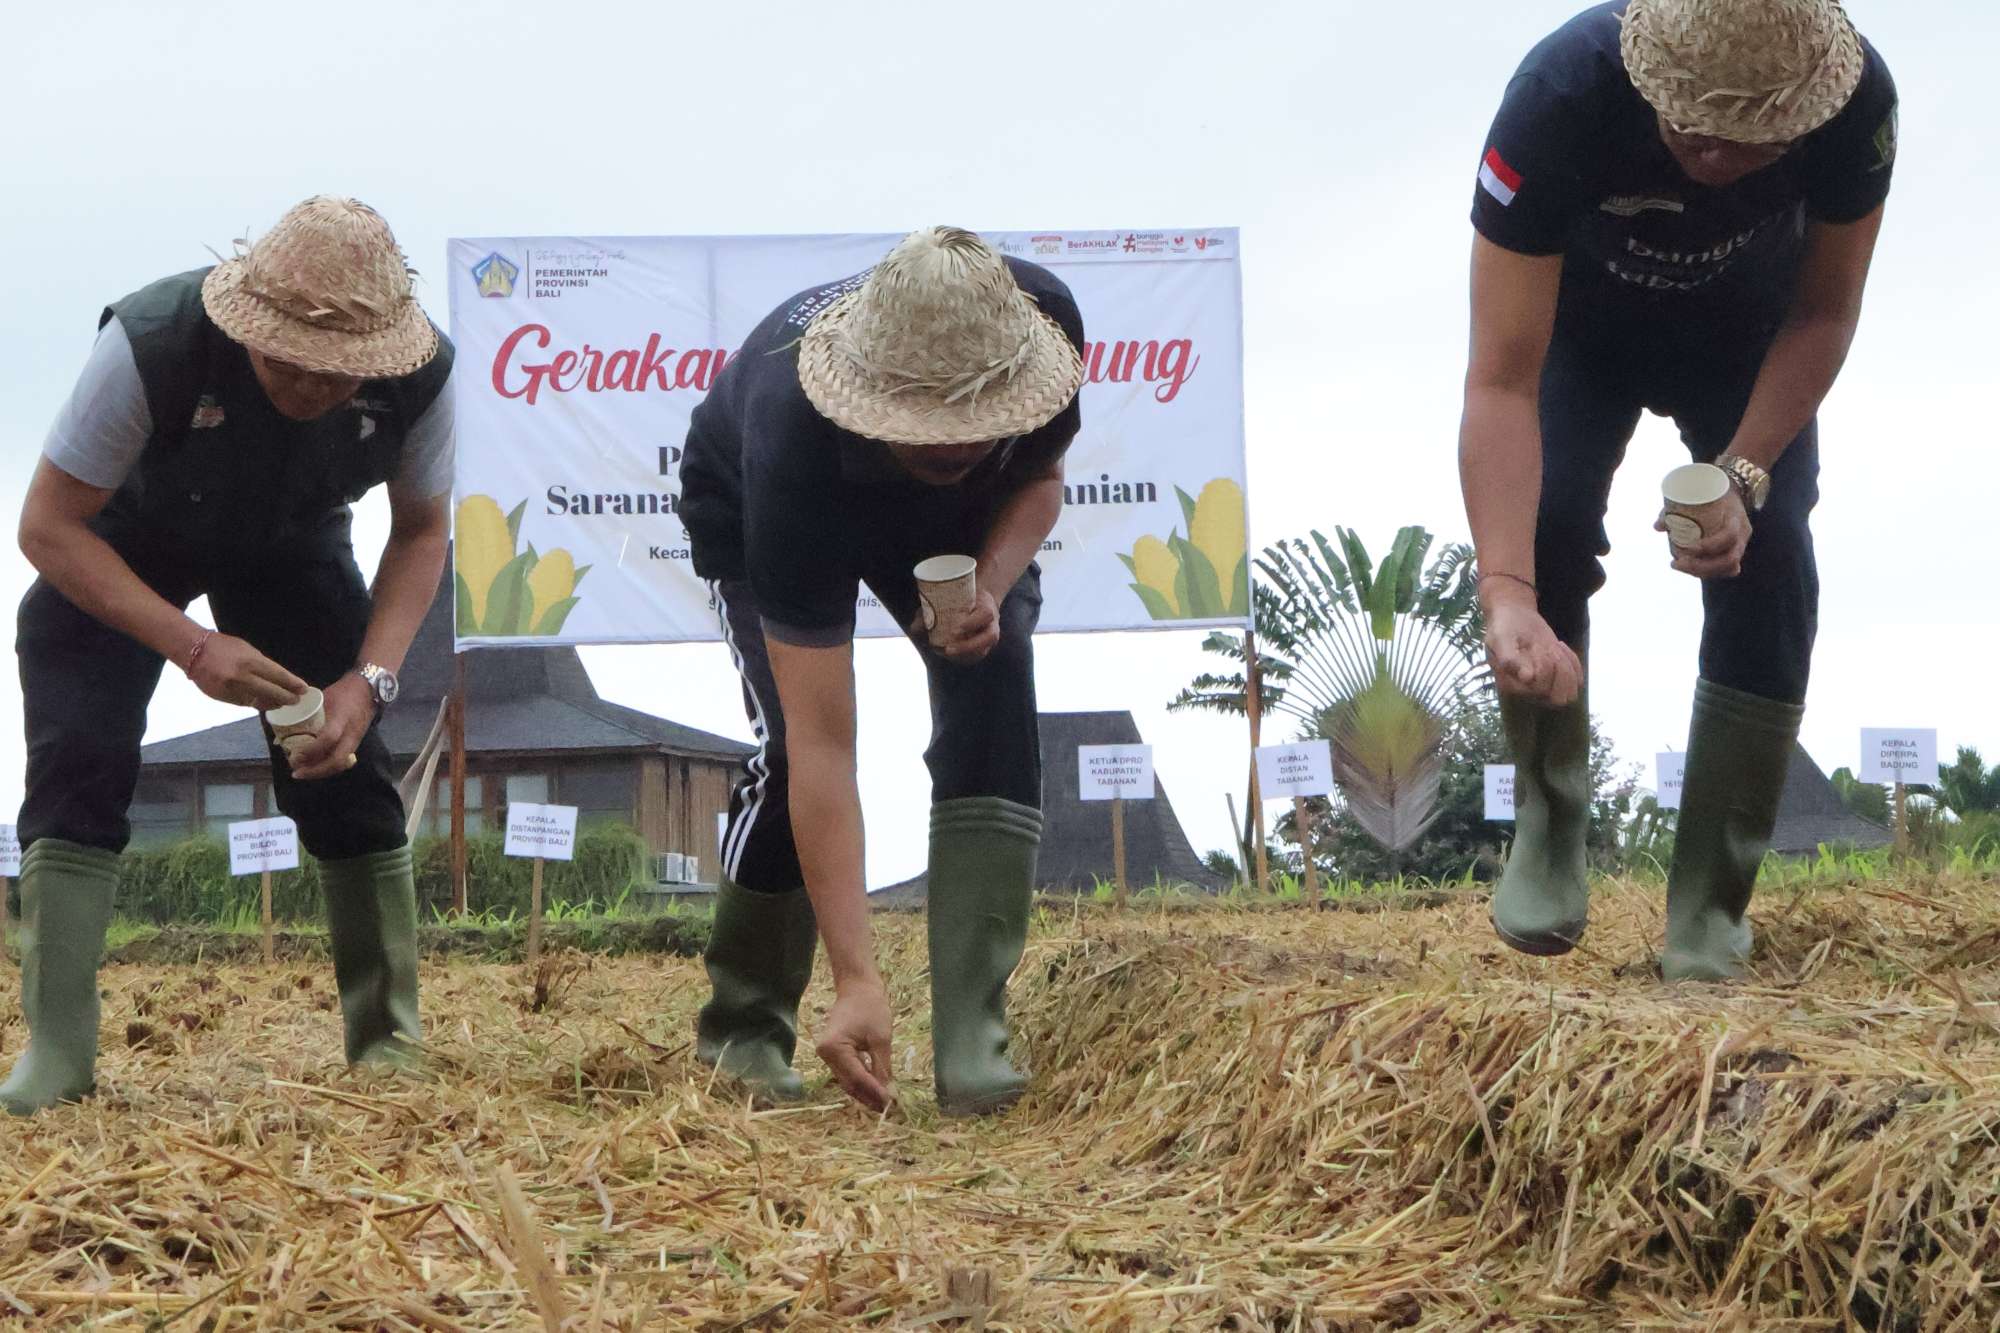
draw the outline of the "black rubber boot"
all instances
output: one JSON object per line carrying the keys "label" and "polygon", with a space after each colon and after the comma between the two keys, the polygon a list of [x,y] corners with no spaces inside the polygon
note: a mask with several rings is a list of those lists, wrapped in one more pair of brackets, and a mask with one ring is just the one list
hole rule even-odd
{"label": "black rubber boot", "polygon": [[414,1065],[420,1058],[421,1030],[418,1001],[415,885],[411,852],[407,845],[396,850],[321,863],[331,949],[343,1017],[345,1054],[350,1065]]}
{"label": "black rubber boot", "polygon": [[994,796],[945,801],[933,806],[927,906],[935,1082],[940,1108],[948,1115],[982,1115],[1002,1110],[1020,1099],[1027,1078],[1008,1061],[1005,986],[1024,951],[1043,821],[1039,811]]}
{"label": "black rubber boot", "polygon": [[809,896],[803,888],[777,893],[751,892],[725,878],[718,885],[710,941],[703,957],[713,990],[697,1021],[696,1058],[744,1084],[756,1095],[775,1100],[796,1100],[804,1095],[802,1080],[791,1064],[796,1045],[798,1006],[811,977],[817,944],[816,922]]}
{"label": "black rubber boot", "polygon": [[1586,690],[1565,708],[1554,709],[1503,694],[1500,708],[1515,760],[1515,837],[1491,906],[1492,923],[1502,941],[1521,952],[1545,956],[1567,953],[1580,941],[1587,924],[1589,891],[1586,854],[1592,792],[1590,769],[1590,725]]}
{"label": "black rubber boot", "polygon": [[118,854],[54,838],[40,838],[23,855],[19,882],[23,917],[20,931],[22,1004],[30,1040],[0,1089],[0,1104],[12,1115],[30,1115],[59,1103],[78,1101],[94,1092],[100,1006],[97,977],[118,880]]}
{"label": "black rubber boot", "polygon": [[1751,929],[1745,915],[1760,864],[1768,850],[1790,760],[1804,712],[1802,705],[1781,703],[1698,679],[1686,759],[1684,787],[1668,883],[1666,945],[1660,964],[1666,980],[1725,981],[1740,977],[1752,949]]}

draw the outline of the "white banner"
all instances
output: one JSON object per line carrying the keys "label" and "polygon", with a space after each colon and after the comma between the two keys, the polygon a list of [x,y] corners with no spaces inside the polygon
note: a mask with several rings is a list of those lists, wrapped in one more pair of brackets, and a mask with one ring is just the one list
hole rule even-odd
{"label": "white banner", "polygon": [[[691,411],[754,325],[789,296],[873,266],[901,237],[890,235],[455,239],[449,244],[451,331],[455,345],[457,632],[460,647],[517,643],[641,643],[716,640],[720,630],[705,586],[694,576],[687,533],[678,515],[681,454]],[[986,233],[997,249],[1047,266],[1073,289],[1088,335],[1082,429],[1066,459],[1066,506],[1043,550],[1043,632],[1245,625],[1248,614],[1239,241],[1233,228],[1141,232]],[[901,632],[864,589],[857,633],[882,636]]]}
{"label": "white banner", "polygon": [[1659,808],[1677,810],[1681,807],[1686,757],[1685,752],[1661,752],[1656,754],[1656,800]]}
{"label": "white banner", "polygon": [[280,816],[259,820],[233,822],[227,826],[232,876],[293,869],[299,867],[299,848],[296,826],[290,818]]}
{"label": "white banner", "polygon": [[1293,744],[1258,747],[1255,752],[1260,796],[1265,799],[1322,796],[1333,790],[1330,742],[1320,740]]}
{"label": "white banner", "polygon": [[1939,779],[1937,733],[1935,729],[1885,728],[1863,728],[1860,780],[1869,783],[1917,785],[1935,785]]}
{"label": "white banner", "polygon": [[508,803],[504,854],[511,857],[565,861],[573,860],[578,807],[513,801]]}
{"label": "white banner", "polygon": [[18,839],[17,827],[13,825],[0,825],[0,877],[18,878],[21,868],[22,851]]}
{"label": "white banner", "polygon": [[1516,817],[1515,790],[1516,765],[1508,764],[1487,764],[1484,770],[1484,817],[1489,822],[1513,822]]}
{"label": "white banner", "polygon": [[1078,746],[1080,800],[1089,801],[1152,799],[1156,792],[1152,746],[1143,744],[1133,745]]}

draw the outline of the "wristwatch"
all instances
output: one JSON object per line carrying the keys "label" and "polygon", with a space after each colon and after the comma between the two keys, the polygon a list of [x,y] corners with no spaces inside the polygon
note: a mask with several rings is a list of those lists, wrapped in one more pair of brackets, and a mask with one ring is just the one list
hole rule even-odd
{"label": "wristwatch", "polygon": [[1769,472],[1743,457],[1725,454],[1715,459],[1715,465],[1723,470],[1737,489],[1749,511],[1756,512],[1763,508],[1768,498],[1771,482]]}
{"label": "wristwatch", "polygon": [[397,674],[371,662],[364,662],[355,669],[370,688],[379,710],[385,708],[396,700],[400,688]]}

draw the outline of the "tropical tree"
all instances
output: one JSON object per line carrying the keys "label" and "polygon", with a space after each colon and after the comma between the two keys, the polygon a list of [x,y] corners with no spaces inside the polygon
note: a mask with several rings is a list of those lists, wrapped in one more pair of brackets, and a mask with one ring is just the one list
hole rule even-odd
{"label": "tropical tree", "polygon": [[1852,814],[1879,824],[1887,825],[1892,819],[1887,789],[1882,784],[1861,782],[1850,768],[1842,767],[1835,770],[1828,778],[1842,802]]}
{"label": "tropical tree", "polygon": [[1940,766],[1938,783],[1934,790],[1937,800],[1961,820],[1976,813],[2000,811],[2000,764],[1988,770],[1979,751],[1975,747],[1959,746],[1954,764]]}
{"label": "tropical tree", "polygon": [[[1378,566],[1353,530],[1336,528],[1336,545],[1318,532],[1265,548],[1254,564],[1261,575],[1252,589],[1253,620],[1260,642],[1257,673],[1262,708],[1266,716],[1289,716],[1306,736],[1330,740],[1343,811],[1390,854],[1391,871],[1437,818],[1447,763],[1444,743],[1450,726],[1487,683],[1473,553],[1463,542],[1447,545],[1426,564],[1434,538],[1423,527],[1403,527]],[[1235,664],[1234,672],[1202,674],[1169,705],[1170,709],[1245,713],[1249,684],[1243,640],[1221,632],[1209,636],[1203,648]]]}

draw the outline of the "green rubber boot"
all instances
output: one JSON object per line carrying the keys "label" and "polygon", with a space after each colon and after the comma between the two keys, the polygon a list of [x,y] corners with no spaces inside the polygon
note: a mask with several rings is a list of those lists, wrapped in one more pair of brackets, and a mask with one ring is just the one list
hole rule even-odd
{"label": "green rubber boot", "polygon": [[1789,764],[1804,712],[1802,705],[1781,703],[1698,679],[1686,760],[1685,779],[1667,891],[1666,948],[1660,963],[1666,980],[1725,981],[1740,978],[1752,948],[1751,929],[1745,915],[1759,866],[1768,848]]}
{"label": "green rubber boot", "polygon": [[1586,858],[1592,789],[1590,770],[1590,727],[1586,689],[1567,707],[1554,709],[1503,694],[1500,708],[1515,760],[1515,837],[1500,881],[1493,894],[1491,914],[1496,933],[1510,947],[1532,955],[1549,956],[1567,953],[1580,941],[1587,924],[1589,891]]}
{"label": "green rubber boot", "polygon": [[78,1101],[94,1092],[100,1003],[96,980],[118,880],[118,854],[54,838],[40,838],[23,855],[19,882],[23,917],[20,931],[22,1004],[30,1040],[0,1089],[0,1103],[10,1115],[27,1116],[62,1102]]}
{"label": "green rubber boot", "polygon": [[351,1065],[408,1066],[419,1063],[422,1033],[418,1009],[417,918],[411,850],[407,845],[394,850],[321,863],[330,942],[343,1017],[345,1055]]}
{"label": "green rubber boot", "polygon": [[1026,1087],[1027,1078],[1008,1061],[1004,987],[1024,952],[1043,819],[1038,811],[994,796],[944,801],[933,807],[927,908],[935,1082],[940,1109],[949,1115],[981,1115],[1003,1110],[1019,1099]]}
{"label": "green rubber boot", "polygon": [[697,1018],[696,1058],[745,1085],[756,1095],[781,1102],[803,1097],[803,1082],[791,1064],[796,1045],[798,1005],[811,978],[818,938],[815,915],[805,889],[759,894],[724,878],[718,885],[710,941],[703,956],[713,992]]}

